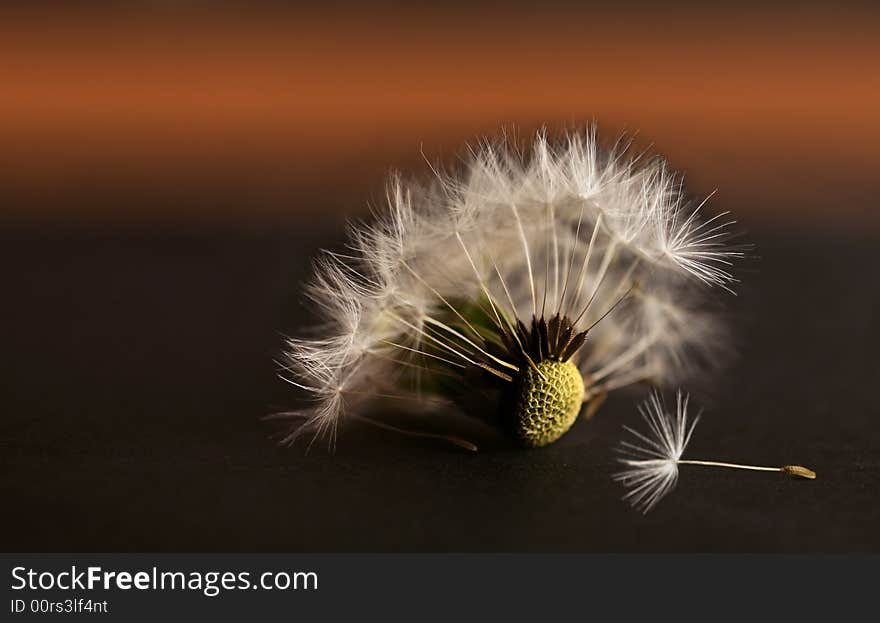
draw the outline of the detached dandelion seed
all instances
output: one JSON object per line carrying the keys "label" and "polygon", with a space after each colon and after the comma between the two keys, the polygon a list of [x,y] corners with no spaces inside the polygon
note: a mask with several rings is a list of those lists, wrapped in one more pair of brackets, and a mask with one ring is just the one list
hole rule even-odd
{"label": "detached dandelion seed", "polygon": [[473,150],[461,174],[439,173],[425,184],[393,176],[388,185],[387,209],[372,222],[351,227],[349,249],[342,253],[325,252],[318,260],[308,296],[324,319],[316,338],[290,338],[280,363],[282,378],[304,392],[310,405],[281,415],[296,419],[286,441],[307,433],[333,443],[341,420],[347,417],[383,424],[373,414],[381,401],[400,399],[415,415],[455,410],[484,420],[526,448],[548,445],[568,431],[583,409],[588,417],[596,411],[607,393],[637,383],[668,384],[692,377],[726,349],[725,330],[712,310],[712,301],[736,282],[728,269],[742,253],[728,246],[730,222],[724,215],[707,219],[701,216],[702,203],[691,202],[662,160],[630,157],[625,142],[603,151],[591,131],[570,134],[555,143],[539,132],[526,153],[506,143],[484,143]]}
{"label": "detached dandelion seed", "polygon": [[689,397],[680,391],[676,395],[675,412],[668,412],[659,394],[655,392],[639,406],[639,411],[649,430],[646,435],[628,427],[623,427],[634,437],[634,441],[622,441],[618,449],[625,456],[619,460],[626,467],[612,477],[629,489],[623,498],[645,514],[651,510],[678,483],[678,465],[690,465],[719,467],[757,471],[781,472],[788,475],[808,479],[816,479],[816,474],[812,470],[798,465],[787,465],[779,467],[767,467],[715,461],[681,459],[699,419],[699,414],[689,423],[687,414]]}

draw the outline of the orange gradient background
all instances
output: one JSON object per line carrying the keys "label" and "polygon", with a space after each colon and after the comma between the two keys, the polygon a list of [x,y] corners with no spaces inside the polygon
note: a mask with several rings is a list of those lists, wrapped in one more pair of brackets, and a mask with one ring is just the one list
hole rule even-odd
{"label": "orange gradient background", "polygon": [[106,8],[2,11],[0,30],[0,197],[4,224],[70,224],[90,226],[268,226],[298,224],[355,215],[381,199],[384,174],[392,167],[426,173],[424,157],[452,163],[465,143],[514,125],[523,132],[545,124],[552,130],[596,121],[608,141],[627,129],[686,173],[689,188],[700,195],[719,189],[712,205],[732,210],[753,228],[880,230],[880,213],[876,201],[880,187],[880,13],[868,5],[774,9],[625,7],[620,9],[557,5],[531,8],[501,4],[479,10],[465,5],[428,10],[329,5],[323,10],[284,8],[271,4],[178,6],[168,3],[142,3],[124,10]]}

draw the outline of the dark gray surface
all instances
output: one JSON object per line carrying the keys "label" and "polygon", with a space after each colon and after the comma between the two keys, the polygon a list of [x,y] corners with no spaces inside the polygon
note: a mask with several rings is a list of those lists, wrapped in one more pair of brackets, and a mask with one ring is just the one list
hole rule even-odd
{"label": "dark gray surface", "polygon": [[280,345],[279,331],[296,329],[302,314],[297,291],[316,245],[334,240],[320,233],[46,234],[6,232],[0,252],[0,268],[6,293],[2,314],[2,447],[3,551],[248,551],[879,551],[877,473],[880,466],[880,411],[875,391],[880,381],[880,292],[876,286],[877,243],[871,239],[754,238],[761,261],[749,264],[737,304],[742,356],[717,382],[687,456],[769,464],[802,463],[819,472],[815,482],[794,481],[775,475],[683,467],[678,488],[645,518],[620,502],[621,489],[609,479],[621,424],[634,422],[634,395],[616,396],[591,423],[580,422],[561,442],[539,451],[498,450],[472,454],[379,431],[346,426],[333,456],[320,447],[277,448],[260,416],[293,403],[289,388],[275,379],[272,358]]}

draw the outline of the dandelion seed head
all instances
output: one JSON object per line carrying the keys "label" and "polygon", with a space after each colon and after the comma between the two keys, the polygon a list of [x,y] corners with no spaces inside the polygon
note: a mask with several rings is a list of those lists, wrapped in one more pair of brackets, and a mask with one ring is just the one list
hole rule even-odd
{"label": "dandelion seed head", "polygon": [[[320,256],[307,295],[322,319],[313,337],[289,339],[281,363],[281,376],[306,392],[307,405],[297,423],[315,433],[332,434],[341,415],[367,402],[382,378],[384,393],[419,404],[444,400],[459,406],[499,382],[515,383],[538,358],[566,357],[582,372],[590,396],[645,381],[668,382],[691,375],[725,347],[724,331],[708,303],[734,281],[729,268],[740,253],[729,248],[727,217],[704,218],[683,192],[681,180],[660,159],[630,154],[630,144],[624,139],[607,149],[600,146],[593,128],[554,140],[538,132],[527,151],[517,148],[512,141],[483,142],[472,148],[462,170],[449,173],[432,166],[436,177],[427,183],[391,176],[384,208],[366,223],[352,225],[347,250]],[[456,378],[461,386],[431,382],[440,374]],[[484,404],[478,410],[494,412],[499,405]],[[478,376],[487,387],[469,387]]]}

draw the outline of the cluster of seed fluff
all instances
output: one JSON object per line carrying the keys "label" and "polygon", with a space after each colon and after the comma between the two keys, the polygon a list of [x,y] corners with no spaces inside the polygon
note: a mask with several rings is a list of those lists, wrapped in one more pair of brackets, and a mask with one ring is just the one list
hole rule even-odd
{"label": "cluster of seed fluff", "polygon": [[390,179],[386,210],[371,223],[352,227],[348,251],[322,254],[307,293],[325,318],[314,339],[289,339],[282,363],[282,378],[305,391],[310,402],[304,409],[285,414],[299,419],[288,440],[305,431],[334,438],[339,418],[366,407],[361,403],[385,397],[414,401],[413,413],[422,413],[442,400],[419,375],[428,361],[441,361],[449,370],[465,370],[485,362],[516,377],[517,364],[489,350],[476,329],[468,333],[443,321],[440,313],[460,315],[462,300],[481,304],[498,322],[567,315],[578,331],[591,329],[584,346],[572,360],[584,377],[587,398],[646,380],[659,384],[678,381],[723,347],[722,331],[711,309],[714,295],[734,282],[728,266],[740,254],[726,246],[729,224],[722,215],[707,220],[681,190],[680,178],[668,171],[662,159],[631,158],[627,144],[601,149],[592,130],[551,141],[541,132],[527,150],[518,150],[507,143],[485,144],[472,151],[460,174],[437,173],[428,184]]}

